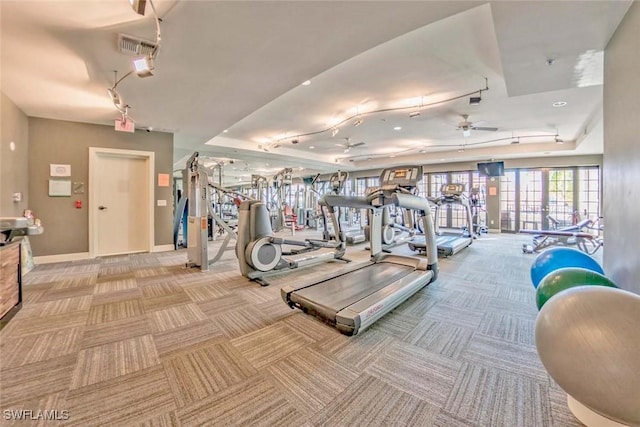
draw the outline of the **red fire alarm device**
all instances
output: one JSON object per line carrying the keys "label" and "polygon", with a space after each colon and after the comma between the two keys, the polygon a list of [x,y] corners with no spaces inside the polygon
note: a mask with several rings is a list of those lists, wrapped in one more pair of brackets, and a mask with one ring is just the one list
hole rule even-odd
{"label": "red fire alarm device", "polygon": [[75,207],[78,209],[82,208],[82,201],[80,200],[76,200],[75,203]]}

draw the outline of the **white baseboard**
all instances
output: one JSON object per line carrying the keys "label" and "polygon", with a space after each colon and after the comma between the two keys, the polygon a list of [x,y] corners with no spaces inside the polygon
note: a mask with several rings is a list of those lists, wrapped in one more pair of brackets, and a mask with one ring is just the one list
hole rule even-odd
{"label": "white baseboard", "polygon": [[[73,261],[89,259],[91,258],[89,252],[84,252],[82,253],[74,253],[62,254],[43,256],[37,256],[33,258],[35,264],[47,264],[52,263]],[[171,244],[164,245],[158,245],[154,246],[152,252],[165,252],[174,250],[174,246]]]}
{"label": "white baseboard", "polygon": [[89,259],[89,252],[84,252],[82,253],[73,253],[63,254],[44,256],[37,256],[33,258],[36,265],[41,264],[45,264],[61,262],[73,261]]}
{"label": "white baseboard", "polygon": [[630,427],[629,425],[620,423],[605,417],[595,412],[579,402],[569,395],[567,395],[567,403],[570,410],[576,418],[588,427]]}

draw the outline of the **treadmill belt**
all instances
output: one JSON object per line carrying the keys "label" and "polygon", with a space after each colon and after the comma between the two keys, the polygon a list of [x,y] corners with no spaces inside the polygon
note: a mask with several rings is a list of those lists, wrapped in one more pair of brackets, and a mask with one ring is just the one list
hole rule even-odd
{"label": "treadmill belt", "polygon": [[[451,246],[452,242],[454,242],[459,239],[463,239],[468,242],[469,238],[464,237],[460,236],[444,235],[442,236],[436,236],[436,246],[438,247]],[[417,236],[412,243],[415,247],[424,249],[426,246],[425,238],[422,236]]]}
{"label": "treadmill belt", "polygon": [[405,276],[415,270],[412,266],[383,262],[373,264],[325,281],[312,286],[295,291],[294,295],[301,298],[337,312],[355,303]]}

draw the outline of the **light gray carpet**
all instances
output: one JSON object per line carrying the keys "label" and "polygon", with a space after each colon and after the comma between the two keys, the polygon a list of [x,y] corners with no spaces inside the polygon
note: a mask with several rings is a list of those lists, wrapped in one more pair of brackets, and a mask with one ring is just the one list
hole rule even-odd
{"label": "light gray carpet", "polygon": [[[440,279],[423,289],[358,337],[346,337],[317,320],[287,307],[280,297],[280,286],[350,266],[343,263],[326,263],[272,279],[274,285],[264,288],[240,276],[232,249],[207,273],[185,268],[186,251],[134,255],[38,266],[24,278],[24,308],[0,333],[0,409],[68,410],[68,421],[29,420],[14,425],[135,426],[249,425],[272,426],[484,426],[580,426],[566,407],[565,394],[553,383],[539,361],[533,339],[535,315],[534,290],[529,281],[529,268],[535,255],[523,255],[520,249],[530,236],[487,235],[454,257],[442,259]],[[347,256],[358,262],[368,258],[363,245],[350,248]],[[399,248],[398,253],[410,253],[407,248]]]}

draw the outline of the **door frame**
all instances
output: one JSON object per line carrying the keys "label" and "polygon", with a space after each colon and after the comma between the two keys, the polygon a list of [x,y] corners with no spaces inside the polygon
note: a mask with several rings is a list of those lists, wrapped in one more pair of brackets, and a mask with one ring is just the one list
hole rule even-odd
{"label": "door frame", "polygon": [[147,252],[152,252],[154,247],[155,239],[154,209],[155,191],[155,152],[133,150],[115,149],[95,147],[89,147],[89,201],[88,205],[89,213],[89,258],[95,258],[98,247],[98,233],[94,232],[97,221],[95,213],[97,208],[97,192],[98,172],[96,166],[99,155],[109,155],[126,158],[135,159],[144,159],[147,169],[147,179],[148,183],[147,196],[148,216],[147,220],[148,226]]}

